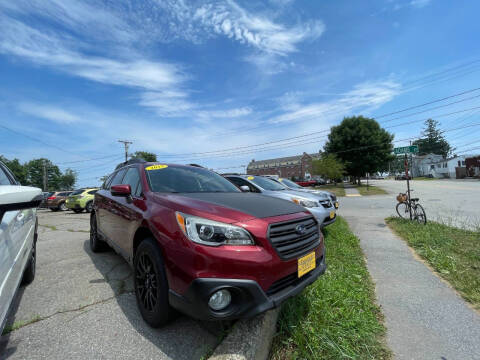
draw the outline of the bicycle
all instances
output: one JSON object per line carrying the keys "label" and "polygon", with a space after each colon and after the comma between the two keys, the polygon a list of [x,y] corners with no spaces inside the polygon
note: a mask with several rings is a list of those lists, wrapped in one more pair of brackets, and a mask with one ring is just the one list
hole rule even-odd
{"label": "bicycle", "polygon": [[418,205],[419,198],[410,198],[406,193],[400,193],[397,197],[398,204],[396,206],[396,210],[399,216],[404,219],[414,220],[421,224],[427,224],[427,219],[426,214],[424,209],[419,203]]}

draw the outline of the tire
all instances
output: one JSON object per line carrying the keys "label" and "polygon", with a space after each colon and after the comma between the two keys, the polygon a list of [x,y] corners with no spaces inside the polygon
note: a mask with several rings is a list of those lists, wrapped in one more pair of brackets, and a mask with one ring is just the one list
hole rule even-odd
{"label": "tire", "polygon": [[424,224],[424,226],[427,222],[426,214],[424,209],[423,208],[420,204],[416,204],[414,208],[414,220],[421,224]]}
{"label": "tire", "polygon": [[32,251],[23,275],[22,281],[22,285],[27,285],[33,282],[34,278],[35,278],[36,268],[36,236],[37,238],[36,234],[35,237],[32,248]]}
{"label": "tire", "polygon": [[164,262],[159,247],[154,239],[150,238],[146,238],[139,245],[135,255],[134,264],[134,275],[135,293],[139,310],[143,318],[151,327],[156,328],[167,324],[173,318],[175,311],[170,307],[168,299],[168,293],[169,289],[166,275]]}
{"label": "tire", "polygon": [[76,213],[81,213],[83,210],[84,209],[71,209]]}
{"label": "tire", "polygon": [[49,209],[53,212],[56,212],[60,209],[58,208],[51,208]]}
{"label": "tire", "polygon": [[408,210],[408,206],[406,202],[399,202],[396,206],[396,210],[399,216],[404,219],[410,219],[410,215]]}
{"label": "tire", "polygon": [[89,201],[89,203],[88,201],[85,207],[85,211],[88,213],[91,213],[93,209],[93,201]]}
{"label": "tire", "polygon": [[90,218],[90,240],[89,242],[91,251],[95,253],[101,252],[106,250],[109,246],[102,240],[101,240],[98,234],[96,216],[93,212]]}
{"label": "tire", "polygon": [[66,206],[65,202],[62,202],[59,206],[59,210],[64,211],[68,210],[68,208]]}

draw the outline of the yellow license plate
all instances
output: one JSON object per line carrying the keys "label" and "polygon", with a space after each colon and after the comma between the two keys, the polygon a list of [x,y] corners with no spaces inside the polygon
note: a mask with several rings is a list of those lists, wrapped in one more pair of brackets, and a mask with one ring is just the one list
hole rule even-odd
{"label": "yellow license plate", "polygon": [[315,269],[316,265],[315,256],[315,252],[313,252],[309,254],[302,257],[298,259],[298,275],[299,279],[301,277],[312,270]]}
{"label": "yellow license plate", "polygon": [[330,213],[330,219],[333,219],[335,217],[335,213],[336,212],[332,211]]}
{"label": "yellow license plate", "polygon": [[336,209],[340,208],[339,207],[339,203],[338,202],[334,202],[336,203],[334,204]]}

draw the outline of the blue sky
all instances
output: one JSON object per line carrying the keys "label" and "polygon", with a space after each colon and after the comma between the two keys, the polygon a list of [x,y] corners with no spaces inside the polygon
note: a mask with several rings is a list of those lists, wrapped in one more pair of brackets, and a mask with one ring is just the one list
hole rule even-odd
{"label": "blue sky", "polygon": [[[46,156],[63,168],[70,167],[79,172],[79,185],[97,184],[100,176],[109,173],[122,156],[123,150],[117,139],[132,139],[131,151],[146,150],[159,154],[160,161],[184,163],[195,162],[213,168],[232,167],[231,171],[238,171],[251,160],[318,151],[323,146],[327,129],[349,115],[377,116],[479,87],[480,55],[476,40],[480,27],[477,17],[480,3],[473,1],[422,0],[318,1],[269,0],[261,2],[144,0],[108,1],[19,0],[0,2],[0,124],[15,132],[0,127],[0,154],[25,161]],[[479,122],[480,108],[446,116],[441,115],[480,106],[480,90],[412,111],[378,119],[398,140],[417,136],[422,128],[421,120],[430,117],[438,119],[445,130]],[[461,150],[478,139],[479,126],[445,133],[446,137]],[[415,115],[408,114],[461,100],[461,102]]]}

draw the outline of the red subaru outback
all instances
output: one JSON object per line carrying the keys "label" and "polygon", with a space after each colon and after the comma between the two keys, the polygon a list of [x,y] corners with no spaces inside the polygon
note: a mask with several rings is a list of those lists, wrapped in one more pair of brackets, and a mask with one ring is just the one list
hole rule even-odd
{"label": "red subaru outback", "polygon": [[230,182],[214,172],[199,167],[140,162],[125,165],[114,172],[95,195],[94,209],[91,215],[90,247],[93,252],[100,251],[107,243],[133,266],[137,304],[144,319],[154,328],[167,323],[175,308],[197,319],[209,320],[232,319],[250,317],[277,306],[286,299],[298,293],[325,272],[324,244],[319,225],[313,216],[302,207],[292,202],[252,193],[242,193]]}

